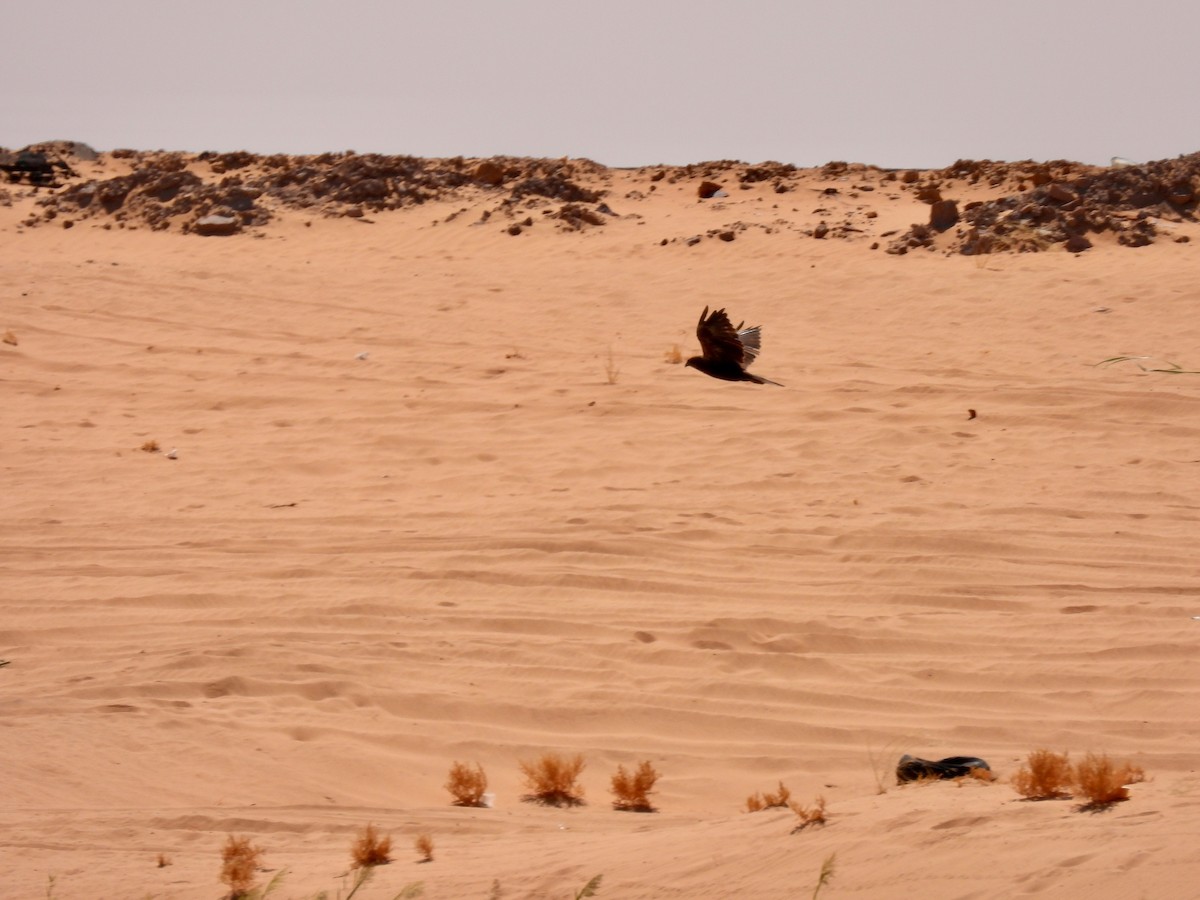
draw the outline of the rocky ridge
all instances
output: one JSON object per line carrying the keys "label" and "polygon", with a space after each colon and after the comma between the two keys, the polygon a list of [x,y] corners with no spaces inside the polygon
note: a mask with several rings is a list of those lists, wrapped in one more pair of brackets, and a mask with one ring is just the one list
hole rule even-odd
{"label": "rocky ridge", "polygon": [[[651,166],[630,170],[637,186],[621,199],[636,204],[667,185],[682,186],[718,211],[746,196],[779,196],[774,205],[792,204],[792,213],[814,218],[802,224],[783,215],[769,224],[730,220],[702,236],[665,238],[660,242],[693,245],[705,236],[730,241],[750,227],[768,234],[790,231],[804,237],[869,241],[872,250],[888,237],[887,253],[902,254],[921,248],[968,255],[1046,250],[1058,246],[1077,253],[1091,246],[1094,235],[1108,233],[1124,246],[1144,246],[1164,234],[1163,223],[1195,221],[1200,185],[1199,153],[1157,162],[1094,167],[1063,160],[1008,162],[962,160],[938,170],[892,170],[836,160],[814,170],[771,161],[755,164],[725,159],[682,166]],[[615,171],[586,159],[536,159],[509,157],[432,159],[347,152],[302,156],[117,150],[102,155],[77,142],[53,142],[35,147],[68,160],[117,163],[67,180],[63,187],[28,189],[37,198],[22,225],[31,228],[53,223],[68,227],[88,220],[103,228],[136,228],[225,235],[262,228],[289,211],[370,221],[369,217],[450,198],[485,206],[476,224],[492,222],[516,236],[538,221],[552,222],[559,231],[578,232],[602,226],[618,215],[607,205]],[[906,193],[929,208],[929,217],[906,230],[876,233],[870,199],[876,190],[894,200]],[[12,184],[0,197],[9,206],[22,191]],[[809,196],[816,200],[812,208],[799,208]]]}

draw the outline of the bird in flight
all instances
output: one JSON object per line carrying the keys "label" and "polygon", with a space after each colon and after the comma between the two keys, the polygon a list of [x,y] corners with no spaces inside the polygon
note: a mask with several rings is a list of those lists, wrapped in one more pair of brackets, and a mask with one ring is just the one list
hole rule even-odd
{"label": "bird in flight", "polygon": [[685,364],[713,377],[730,381],[747,381],[760,384],[784,385],[746,371],[760,352],[761,335],[759,326],[743,328],[744,322],[733,328],[724,309],[716,310],[710,314],[706,305],[697,327],[697,334],[701,347],[702,355],[689,358]]}

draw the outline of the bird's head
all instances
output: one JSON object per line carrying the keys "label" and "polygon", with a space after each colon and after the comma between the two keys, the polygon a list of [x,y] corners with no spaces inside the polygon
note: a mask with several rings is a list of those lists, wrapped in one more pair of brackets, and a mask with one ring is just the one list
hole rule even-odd
{"label": "bird's head", "polygon": [[693,356],[688,359],[685,363],[685,367],[694,367],[698,368],[697,364],[701,357],[697,357]]}

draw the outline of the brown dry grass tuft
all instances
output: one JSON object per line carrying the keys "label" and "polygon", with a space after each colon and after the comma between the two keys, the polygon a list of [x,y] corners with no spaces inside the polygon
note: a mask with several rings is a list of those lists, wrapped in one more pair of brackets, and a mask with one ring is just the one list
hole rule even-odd
{"label": "brown dry grass tuft", "polygon": [[534,763],[520,761],[520,767],[524,775],[528,793],[521,798],[524,802],[534,802],[557,807],[583,806],[583,788],[576,782],[586,763],[580,754],[570,757],[547,753]]}
{"label": "brown dry grass tuft", "polygon": [[147,440],[140,448],[142,451],[150,453],[156,453],[160,451],[160,446],[156,440]]}
{"label": "brown dry grass tuft", "polygon": [[432,862],[434,857],[434,843],[431,836],[426,833],[422,833],[414,840],[414,846],[420,857],[420,862]]}
{"label": "brown dry grass tuft", "polygon": [[1028,754],[1027,760],[1013,776],[1011,782],[1014,789],[1025,798],[1031,800],[1042,800],[1068,798],[1072,777],[1067,753],[1056,753],[1047,749],[1038,749]]}
{"label": "brown dry grass tuft", "polygon": [[669,364],[679,364],[683,362],[683,354],[679,344],[674,344],[665,352],[665,361]]}
{"label": "brown dry grass tuft", "polygon": [[18,346],[18,340],[14,333],[10,330],[6,330],[0,339],[6,344],[13,346]]}
{"label": "brown dry grass tuft", "polygon": [[617,811],[654,812],[656,808],[649,802],[649,794],[654,793],[654,786],[660,776],[649,761],[643,761],[632,774],[626,772],[623,765],[619,765],[616,774],[612,775],[611,790],[614,796],[613,806]]}
{"label": "brown dry grass tuft", "polygon": [[488,784],[487,777],[481,765],[475,763],[473,770],[470,765],[455,761],[450,769],[445,787],[453,798],[453,805],[468,807],[481,807],[486,805],[483,798]]}
{"label": "brown dry grass tuft", "polygon": [[359,832],[351,848],[352,868],[372,867],[391,863],[390,855],[392,842],[391,836],[380,836],[374,825],[369,823],[363,830]]}
{"label": "brown dry grass tuft", "polygon": [[1098,756],[1089,752],[1084,760],[1074,765],[1073,780],[1080,795],[1088,801],[1079,808],[1088,811],[1104,810],[1116,803],[1129,799],[1129,792],[1126,785],[1141,782],[1146,778],[1142,769],[1127,762],[1117,766],[1104,754]]}
{"label": "brown dry grass tuft", "polygon": [[613,385],[617,383],[620,373],[620,369],[615,360],[611,344],[609,345],[605,362],[605,368],[606,380],[608,384]]}
{"label": "brown dry grass tuft", "polygon": [[818,796],[810,808],[794,802],[788,802],[789,808],[796,814],[800,821],[793,829],[792,834],[810,827],[823,826],[827,824],[826,809],[826,802],[823,796]]}
{"label": "brown dry grass tuft", "polygon": [[230,834],[222,850],[222,859],[223,863],[220,880],[230,887],[230,899],[235,900],[245,897],[254,887],[254,873],[260,866],[263,853],[262,849],[252,845],[249,837],[239,837]]}
{"label": "brown dry grass tuft", "polygon": [[780,780],[776,794],[769,792],[761,794],[757,792],[748,797],[746,803],[746,812],[755,812],[773,808],[782,808],[788,806],[790,795],[790,791]]}
{"label": "brown dry grass tuft", "polygon": [[159,853],[157,859],[157,868],[163,868],[172,865],[172,860],[163,853]]}

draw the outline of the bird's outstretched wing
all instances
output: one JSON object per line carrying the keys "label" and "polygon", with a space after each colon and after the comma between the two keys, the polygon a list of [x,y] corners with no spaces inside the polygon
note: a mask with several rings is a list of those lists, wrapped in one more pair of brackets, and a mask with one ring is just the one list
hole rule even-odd
{"label": "bird's outstretched wing", "polygon": [[704,358],[714,363],[727,364],[743,367],[753,360],[758,351],[758,328],[747,329],[743,334],[753,333],[751,341],[752,349],[748,349],[738,331],[734,329],[724,309],[715,310],[710,315],[706,306],[697,326],[697,335]]}
{"label": "bird's outstretched wing", "polygon": [[753,363],[760,351],[761,343],[761,336],[760,325],[742,330],[739,325],[737,336],[743,347],[743,368],[749,367]]}

